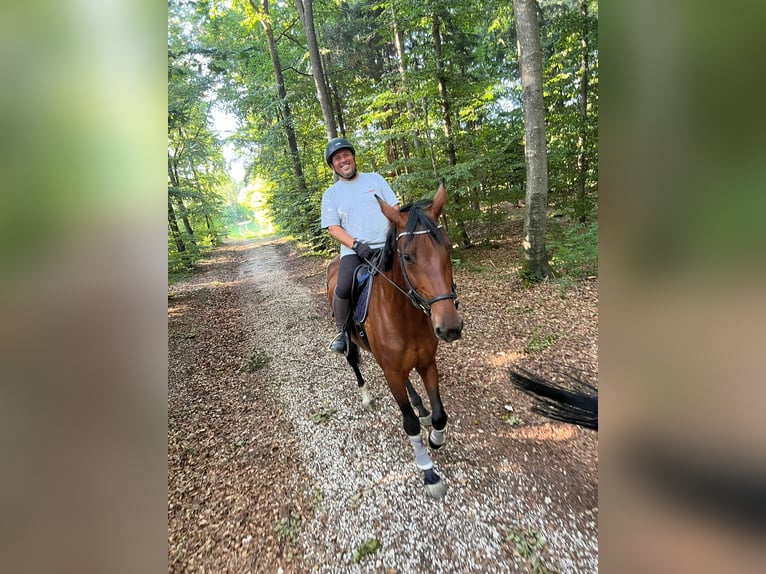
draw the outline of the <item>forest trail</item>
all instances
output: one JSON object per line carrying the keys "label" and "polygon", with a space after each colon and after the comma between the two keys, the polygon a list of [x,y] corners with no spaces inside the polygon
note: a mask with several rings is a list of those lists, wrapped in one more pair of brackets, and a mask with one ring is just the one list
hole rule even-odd
{"label": "forest trail", "polygon": [[[512,345],[496,339],[490,352],[481,331],[507,319],[479,298],[491,296],[494,285],[480,285],[460,271],[455,277],[465,287],[466,330],[474,329],[474,336],[439,350],[443,400],[450,418],[445,449],[434,454],[435,467],[450,488],[441,502],[427,498],[401,425],[401,417],[379,369],[365,352],[361,366],[374,398],[370,411],[362,408],[353,375],[345,360],[326,351],[333,328],[324,288],[324,261],[296,257],[284,239],[231,242],[217,249],[192,277],[170,287],[168,307],[169,337],[168,435],[168,527],[170,572],[325,572],[329,573],[500,572],[598,572],[597,434],[576,427],[550,423],[528,413],[528,404],[503,378]],[[561,346],[561,354],[582,354],[594,346],[591,325],[576,349]],[[586,290],[576,294],[593,314],[597,298]],[[520,332],[497,324],[506,337],[519,339]]]}

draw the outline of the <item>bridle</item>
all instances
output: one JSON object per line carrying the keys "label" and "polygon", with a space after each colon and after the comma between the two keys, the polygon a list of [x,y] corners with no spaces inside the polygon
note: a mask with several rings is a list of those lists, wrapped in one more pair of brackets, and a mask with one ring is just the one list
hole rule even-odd
{"label": "bridle", "polygon": [[399,291],[406,296],[415,307],[423,311],[429,318],[431,314],[431,306],[438,301],[449,299],[454,301],[456,310],[459,304],[456,291],[456,284],[453,279],[451,287],[452,289],[451,293],[446,293],[427,299],[420,294],[413,286],[407,272],[403,254],[398,245],[399,240],[405,236],[429,234],[430,230],[417,230],[419,231],[402,232],[397,235],[395,240],[400,266],[408,291],[405,291],[390,278],[386,275],[371,261],[365,260],[375,272],[384,278]]}
{"label": "bridle", "polygon": [[404,255],[398,245],[400,239],[405,236],[409,236],[429,234],[430,230],[418,230],[420,231],[402,232],[397,235],[395,242],[401,270],[408,290],[405,294],[414,306],[422,310],[426,315],[430,316],[431,312],[431,306],[438,301],[449,299],[454,301],[457,310],[458,305],[456,289],[456,284],[452,280],[451,293],[441,294],[426,300],[413,286],[407,272],[404,259]]}

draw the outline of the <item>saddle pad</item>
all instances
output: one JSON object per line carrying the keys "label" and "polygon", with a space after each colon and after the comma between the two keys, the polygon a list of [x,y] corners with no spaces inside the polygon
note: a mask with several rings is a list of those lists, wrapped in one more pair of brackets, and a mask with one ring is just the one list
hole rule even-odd
{"label": "saddle pad", "polygon": [[372,275],[370,274],[369,267],[365,265],[361,265],[356,270],[354,278],[354,289],[353,289],[355,304],[354,321],[358,323],[363,323],[367,316],[368,305],[372,282]]}

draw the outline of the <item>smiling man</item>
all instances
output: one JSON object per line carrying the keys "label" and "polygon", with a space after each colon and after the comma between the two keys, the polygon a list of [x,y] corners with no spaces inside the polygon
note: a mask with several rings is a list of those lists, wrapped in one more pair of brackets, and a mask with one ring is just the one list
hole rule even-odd
{"label": "smiling man", "polygon": [[345,138],[334,138],[325,145],[324,159],[339,179],[323,193],[321,209],[321,224],[340,245],[341,260],[333,301],[333,311],[337,333],[329,347],[330,351],[341,354],[346,354],[348,346],[345,324],[349,312],[353,272],[363,259],[370,260],[375,250],[384,246],[389,222],[382,213],[375,197],[376,194],[393,207],[398,205],[399,201],[390,186],[380,174],[357,171],[354,146]]}

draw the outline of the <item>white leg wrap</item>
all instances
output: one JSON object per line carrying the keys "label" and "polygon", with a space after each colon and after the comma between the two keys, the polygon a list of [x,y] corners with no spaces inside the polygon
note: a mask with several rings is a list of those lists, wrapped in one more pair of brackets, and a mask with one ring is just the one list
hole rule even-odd
{"label": "white leg wrap", "polygon": [[446,439],[445,435],[446,431],[446,428],[441,430],[432,429],[430,432],[430,441],[435,445],[439,446],[443,445]]}
{"label": "white leg wrap", "polygon": [[433,468],[433,463],[422,441],[420,434],[413,436],[408,436],[415,452],[416,464],[420,470],[428,470]]}

